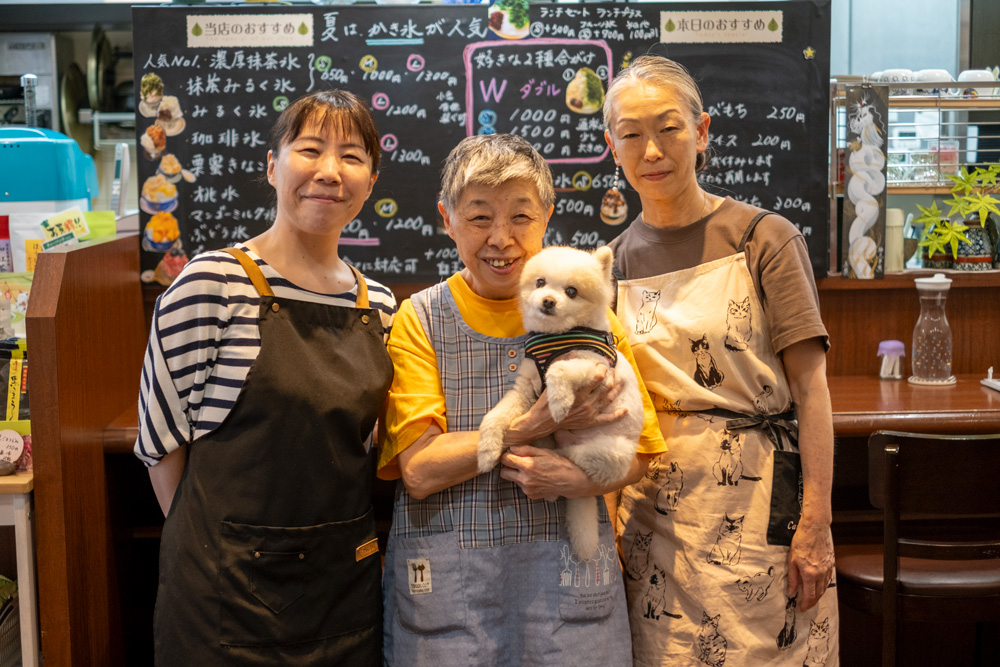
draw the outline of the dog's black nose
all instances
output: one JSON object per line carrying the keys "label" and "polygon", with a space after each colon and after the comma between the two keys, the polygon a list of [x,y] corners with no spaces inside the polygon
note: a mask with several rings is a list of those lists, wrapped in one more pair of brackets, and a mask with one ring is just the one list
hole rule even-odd
{"label": "dog's black nose", "polygon": [[543,310],[547,312],[551,312],[555,307],[555,302],[552,298],[547,298],[542,301]]}

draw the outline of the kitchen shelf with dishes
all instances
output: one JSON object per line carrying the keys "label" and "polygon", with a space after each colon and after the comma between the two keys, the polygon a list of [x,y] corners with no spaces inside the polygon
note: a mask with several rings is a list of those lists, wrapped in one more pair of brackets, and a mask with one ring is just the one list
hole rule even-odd
{"label": "kitchen shelf with dishes", "polygon": [[[888,194],[914,194],[919,195],[950,194],[952,185],[945,175],[958,173],[960,167],[978,163],[1000,161],[1000,148],[979,148],[993,141],[1000,141],[1000,82],[964,88],[969,82],[942,81],[893,83],[889,97],[887,189]],[[830,92],[831,154],[830,183],[831,194],[843,194],[847,126],[846,91],[847,86],[875,83],[866,77],[846,76],[832,79]]]}
{"label": "kitchen shelf with dishes", "polygon": [[[885,195],[908,195],[919,197],[919,205],[928,207],[945,197],[952,196],[944,205],[955,201],[956,184],[948,177],[961,176],[1000,162],[1000,81],[955,81],[949,80],[891,83],[879,83],[867,77],[839,76],[830,80],[830,168],[829,172],[831,267],[836,272],[838,246],[840,241],[838,200],[844,193],[848,129],[847,88],[860,85],[889,85],[887,130],[885,140]],[[961,281],[969,286],[978,285],[992,287],[1000,285],[1000,278],[987,267],[988,276]],[[906,235],[920,235],[922,220],[916,220],[911,231],[908,218]],[[853,289],[891,289],[894,279],[886,283]],[[917,275],[912,269],[901,275],[910,283]],[[907,208],[918,217],[917,207],[910,204]],[[951,217],[945,205],[941,218]],[[830,290],[835,279],[831,278],[824,287]],[[949,271],[950,274],[962,274],[966,271]],[[920,262],[911,261],[907,266],[912,267]]]}

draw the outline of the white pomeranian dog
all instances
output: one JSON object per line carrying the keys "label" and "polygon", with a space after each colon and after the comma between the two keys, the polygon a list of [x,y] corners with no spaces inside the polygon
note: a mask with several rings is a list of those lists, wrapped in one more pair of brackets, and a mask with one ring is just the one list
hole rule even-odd
{"label": "white pomeranian dog", "polygon": [[[546,388],[552,418],[558,423],[566,417],[573,405],[576,389],[592,383],[599,365],[614,366],[615,377],[625,384],[610,409],[627,408],[627,415],[612,423],[573,431],[584,442],[558,450],[598,484],[609,484],[624,479],[634,458],[644,421],[642,400],[636,376],[629,362],[617,355],[608,317],[613,297],[612,273],[613,253],[607,246],[590,253],[573,248],[553,246],[543,250],[526,263],[520,281],[519,295],[523,324],[529,335],[525,351],[526,357],[514,386],[484,418],[480,426],[478,465],[480,472],[487,472],[496,466],[504,449],[504,436],[512,421],[527,411]],[[599,497],[567,498],[567,533],[574,552],[581,559],[591,558],[598,545],[598,502],[605,502]],[[535,445],[554,449],[554,440],[550,436]]]}

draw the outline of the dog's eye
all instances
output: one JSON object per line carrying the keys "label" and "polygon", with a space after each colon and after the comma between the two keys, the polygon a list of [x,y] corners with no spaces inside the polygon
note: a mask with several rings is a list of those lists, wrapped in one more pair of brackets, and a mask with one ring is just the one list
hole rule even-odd
{"label": "dog's eye", "polygon": [[577,295],[577,288],[570,286],[565,289],[565,293],[570,299],[574,299]]}
{"label": "dog's eye", "polygon": [[545,286],[547,281],[543,278],[538,278],[536,282],[536,288],[540,288]]}

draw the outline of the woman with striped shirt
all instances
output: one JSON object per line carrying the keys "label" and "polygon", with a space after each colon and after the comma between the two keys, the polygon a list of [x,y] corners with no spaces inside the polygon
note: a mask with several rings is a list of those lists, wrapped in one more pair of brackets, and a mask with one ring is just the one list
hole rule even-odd
{"label": "woman with striped shirt", "polygon": [[348,92],[329,90],[306,95],[284,110],[273,128],[267,159],[267,180],[276,192],[276,219],[267,231],[241,245],[196,256],[157,303],[142,375],[137,456],[144,461],[166,519],[161,540],[159,586],[154,624],[155,656],[157,665],[250,665],[325,664],[380,665],[382,637],[380,564],[370,501],[370,434],[392,378],[392,365],[384,345],[395,310],[393,294],[339,259],[340,232],[358,215],[377,178],[380,150],[378,133],[366,103]]}

